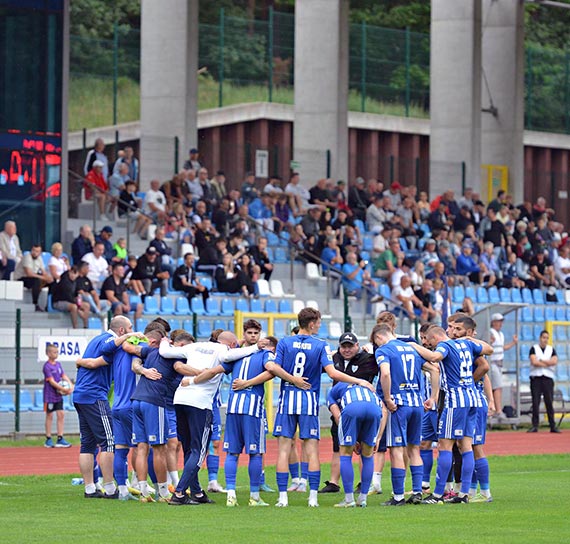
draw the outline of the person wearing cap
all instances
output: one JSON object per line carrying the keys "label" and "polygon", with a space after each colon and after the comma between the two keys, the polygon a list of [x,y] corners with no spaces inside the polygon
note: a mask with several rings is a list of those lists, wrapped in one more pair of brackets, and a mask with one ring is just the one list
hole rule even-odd
{"label": "person wearing cap", "polygon": [[104,172],[104,163],[99,160],[95,160],[92,165],[92,167],[85,177],[84,189],[86,201],[94,199],[97,201],[98,210],[102,220],[105,220],[105,206],[107,199],[106,191],[108,190],[108,186]]}
{"label": "person wearing cap", "polygon": [[183,166],[185,170],[193,169],[194,171],[198,172],[202,165],[199,159],[199,150],[196,148],[191,148],[189,151],[189,158],[185,162]]}
{"label": "person wearing cap", "polygon": [[361,177],[357,177],[353,185],[349,188],[348,195],[348,205],[357,219],[364,221],[366,217],[366,211],[369,205],[369,200],[370,196],[365,189],[365,180]]}
{"label": "person wearing cap", "polygon": [[461,254],[457,257],[455,270],[457,275],[464,276],[468,278],[471,282],[480,285],[483,280],[484,272],[472,255],[473,248],[470,243],[463,243]]}
{"label": "person wearing cap", "polygon": [[111,226],[107,225],[101,229],[100,234],[95,237],[96,242],[102,243],[104,247],[104,251],[103,256],[107,261],[108,264],[111,265],[113,261],[114,254],[113,245],[111,239],[113,234],[113,230]]}
{"label": "person wearing cap", "polygon": [[137,264],[133,272],[132,279],[141,281],[146,291],[146,296],[152,296],[155,288],[159,286],[161,298],[167,295],[169,272],[162,269],[159,255],[157,250],[154,246],[149,246],[144,254],[137,260]]}
{"label": "person wearing cap", "polygon": [[491,315],[490,343],[493,348],[493,354],[489,356],[490,368],[490,376],[493,393],[493,397],[496,410],[500,413],[502,410],[502,397],[503,377],[502,377],[504,357],[504,352],[515,346],[518,342],[518,337],[515,333],[512,338],[512,341],[506,344],[504,334],[501,329],[504,321],[504,316],[500,313],[495,313]]}
{"label": "person wearing cap", "polygon": [[401,204],[402,200],[401,192],[402,186],[397,180],[391,183],[389,190],[384,191],[383,196],[390,198],[390,208],[395,209]]}

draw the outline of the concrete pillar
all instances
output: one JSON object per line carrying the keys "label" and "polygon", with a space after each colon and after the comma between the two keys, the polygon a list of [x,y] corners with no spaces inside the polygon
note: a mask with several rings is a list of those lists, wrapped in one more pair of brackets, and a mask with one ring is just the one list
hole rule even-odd
{"label": "concrete pillar", "polygon": [[178,169],[182,165],[188,154],[189,147],[197,146],[197,80],[198,58],[198,0],[169,0],[167,10],[162,0],[142,0],[141,13],[141,183],[143,191],[148,188],[151,179],[169,179],[174,173],[174,140],[177,135],[180,141]]}
{"label": "concrete pillar", "polygon": [[524,180],[524,148],[523,143],[524,121],[524,4],[518,0],[483,0],[482,17],[484,24],[482,31],[482,67],[486,78],[482,82],[482,108],[486,110],[491,109],[491,103],[496,109],[496,116],[488,112],[482,113],[481,136],[482,141],[481,154],[483,164],[506,165],[509,169],[509,192],[513,194],[515,203],[523,200]]}
{"label": "concrete pillar", "polygon": [[326,151],[331,150],[331,178],[348,180],[348,123],[347,118],[348,96],[348,37],[349,31],[348,18],[349,0],[296,0],[295,5],[295,91],[294,160],[298,162],[303,186],[312,187],[318,179],[326,176]]}
{"label": "concrete pillar", "polygon": [[430,115],[431,119],[430,148],[430,199],[451,188],[458,194],[461,190],[461,161],[466,163],[466,184],[479,191],[481,180],[480,172],[481,154],[481,0],[432,0],[431,7]]}

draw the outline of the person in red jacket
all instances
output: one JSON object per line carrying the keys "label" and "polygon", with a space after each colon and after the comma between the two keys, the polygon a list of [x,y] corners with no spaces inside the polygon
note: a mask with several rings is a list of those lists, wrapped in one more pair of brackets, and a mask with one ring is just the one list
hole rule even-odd
{"label": "person in red jacket", "polygon": [[[108,191],[108,185],[103,174],[103,161],[95,160],[92,168],[88,173],[85,179],[90,183],[85,183],[85,196],[86,200],[90,200],[94,197],[98,205],[100,215],[104,215],[105,211],[105,206],[107,199],[107,193],[102,191]],[[97,191],[94,186],[95,186],[103,190],[101,191]]]}

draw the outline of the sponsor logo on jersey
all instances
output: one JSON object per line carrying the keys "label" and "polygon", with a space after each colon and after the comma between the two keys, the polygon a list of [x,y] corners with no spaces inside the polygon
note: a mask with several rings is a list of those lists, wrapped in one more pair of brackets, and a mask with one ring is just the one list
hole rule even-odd
{"label": "sponsor logo on jersey", "polygon": [[149,435],[148,439],[152,442],[152,441],[156,441],[156,435]]}
{"label": "sponsor logo on jersey", "polygon": [[276,426],[275,429],[276,432],[281,432],[282,430],[282,426]]}
{"label": "sponsor logo on jersey", "polygon": [[311,429],[310,431],[310,435],[313,436],[318,436],[318,429]]}
{"label": "sponsor logo on jersey", "polygon": [[250,444],[249,449],[251,451],[257,451],[257,445],[255,444]]}

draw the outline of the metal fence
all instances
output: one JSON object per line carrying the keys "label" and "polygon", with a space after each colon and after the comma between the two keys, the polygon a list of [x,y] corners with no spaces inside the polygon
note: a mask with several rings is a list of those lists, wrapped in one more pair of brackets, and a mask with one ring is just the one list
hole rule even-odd
{"label": "metal fence", "polygon": [[[269,7],[267,20],[254,20],[227,16],[222,8],[216,24],[199,24],[199,64],[200,72],[198,105],[200,109],[220,107],[238,103],[264,101],[293,104],[294,98],[294,15],[275,11]],[[388,29],[362,23],[350,25],[349,54],[349,110],[416,117],[429,117],[430,51],[430,35],[404,30]],[[75,130],[88,126],[102,126],[139,119],[140,34],[138,30],[115,26],[112,41],[71,36],[70,129]],[[525,78],[525,128],[535,130],[570,133],[570,52],[532,45],[526,47]]]}

